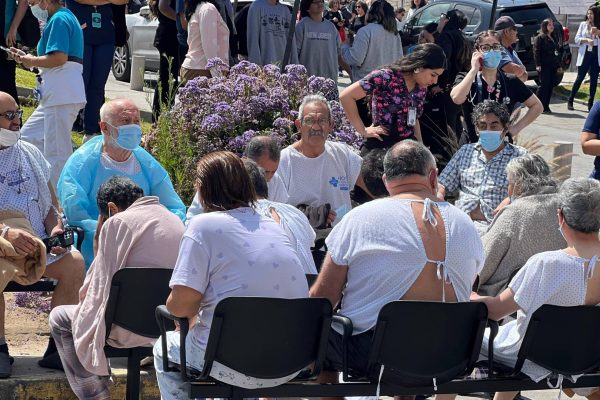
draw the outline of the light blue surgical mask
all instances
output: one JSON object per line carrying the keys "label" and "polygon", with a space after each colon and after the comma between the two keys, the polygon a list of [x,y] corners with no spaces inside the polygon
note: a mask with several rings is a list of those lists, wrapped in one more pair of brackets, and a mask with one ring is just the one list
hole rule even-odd
{"label": "light blue surgical mask", "polygon": [[492,152],[498,149],[503,143],[502,132],[498,131],[483,130],[479,132],[479,142],[481,146],[485,151]]}
{"label": "light blue surgical mask", "polygon": [[502,55],[501,51],[497,50],[491,50],[483,54],[483,63],[485,68],[492,69],[496,69],[501,61]]}
{"label": "light blue surgical mask", "polygon": [[111,135],[111,139],[115,142],[115,144],[123,149],[131,151],[138,147],[141,141],[142,134],[140,126],[136,124],[132,124],[124,125],[118,127],[108,124],[118,131],[118,136],[116,140]]}
{"label": "light blue surgical mask", "polygon": [[43,22],[46,22],[48,18],[48,11],[46,10],[41,9],[39,5],[34,5],[30,7],[31,11],[34,16],[34,17]]}

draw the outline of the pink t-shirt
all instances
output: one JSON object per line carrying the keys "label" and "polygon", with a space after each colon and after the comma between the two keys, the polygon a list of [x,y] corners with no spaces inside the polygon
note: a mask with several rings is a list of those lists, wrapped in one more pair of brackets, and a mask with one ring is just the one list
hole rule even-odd
{"label": "pink t-shirt", "polygon": [[229,30],[225,22],[216,8],[213,4],[207,2],[203,2],[197,6],[188,24],[188,36],[187,41],[189,48],[185,59],[182,64],[183,67],[189,69],[205,69],[209,59],[218,57],[228,65],[229,59]]}

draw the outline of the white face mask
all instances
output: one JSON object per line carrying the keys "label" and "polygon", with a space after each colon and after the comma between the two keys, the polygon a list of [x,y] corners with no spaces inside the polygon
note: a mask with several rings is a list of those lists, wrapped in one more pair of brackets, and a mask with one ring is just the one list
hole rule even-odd
{"label": "white face mask", "polygon": [[37,18],[39,21],[46,22],[48,18],[48,11],[46,10],[40,9],[42,8],[38,5],[34,5],[30,7],[31,11],[35,18]]}
{"label": "white face mask", "polygon": [[15,145],[18,141],[20,137],[20,131],[14,131],[2,128],[0,128],[0,146],[5,146],[3,147],[11,146]]}

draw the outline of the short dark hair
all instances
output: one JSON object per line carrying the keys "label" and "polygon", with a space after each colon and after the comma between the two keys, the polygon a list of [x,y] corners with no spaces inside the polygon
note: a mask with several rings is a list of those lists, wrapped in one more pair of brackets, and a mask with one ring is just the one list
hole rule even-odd
{"label": "short dark hair", "polygon": [[500,35],[497,31],[491,30],[484,30],[477,35],[475,42],[475,48],[478,49],[482,40],[483,39],[487,37],[495,37],[501,44],[501,39]]}
{"label": "short dark hair", "polygon": [[197,166],[197,189],[199,193],[202,206],[207,212],[216,211],[224,211],[242,207],[248,207],[254,205],[256,199],[256,195],[248,174],[240,157],[231,152],[225,151],[216,151],[206,155],[199,160]]}
{"label": "short dark hair", "polygon": [[481,103],[477,104],[473,109],[472,114],[472,122],[476,127],[481,117],[487,114],[492,114],[496,115],[499,119],[504,128],[506,127],[510,119],[510,115],[507,106],[501,103],[491,100],[486,100]]}
{"label": "short dark hair", "polygon": [[399,178],[411,175],[416,175],[427,176],[431,168],[435,168],[436,163],[433,155],[427,147],[416,141],[410,140],[406,140],[396,144],[391,148],[387,152],[384,159],[384,172],[388,180]]}
{"label": "short dark hair", "polygon": [[256,161],[262,157],[263,155],[267,154],[270,160],[275,161],[279,161],[280,157],[280,152],[281,150],[279,144],[275,138],[268,136],[256,136],[250,140],[246,146],[244,153],[244,156],[253,160]]}
{"label": "short dark hair", "polygon": [[112,202],[121,210],[125,210],[138,199],[144,196],[143,188],[141,188],[130,179],[124,176],[114,176],[110,178],[99,187],[96,199],[100,215],[108,217],[108,203]]}
{"label": "short dark hair", "polygon": [[381,148],[377,148],[368,152],[363,158],[363,162],[361,168],[361,174],[365,184],[370,193],[376,198],[388,196],[388,193],[382,178],[384,171],[384,160],[386,153],[386,149]]}
{"label": "short dark hair", "polygon": [[267,182],[265,176],[264,169],[259,166],[256,162],[250,159],[244,159],[243,163],[258,198],[268,198],[268,187]]}

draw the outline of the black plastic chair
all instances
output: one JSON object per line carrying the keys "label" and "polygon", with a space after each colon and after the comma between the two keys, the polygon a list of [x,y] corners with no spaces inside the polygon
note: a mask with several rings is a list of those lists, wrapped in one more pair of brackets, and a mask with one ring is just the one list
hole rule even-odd
{"label": "black plastic chair", "polygon": [[[160,268],[125,268],[116,272],[112,279],[109,297],[105,313],[106,336],[108,340],[113,324],[139,335],[153,339],[157,339],[160,335],[160,330],[156,323],[154,316],[156,307],[165,303],[170,292],[169,283],[172,273],[172,269]],[[103,348],[107,357],[127,357],[127,377],[126,400],[139,399],[140,385],[140,361],[145,357],[152,355],[153,347],[116,348],[107,345]]]}
{"label": "black plastic chair", "polygon": [[555,373],[565,375],[580,375],[598,369],[600,365],[600,335],[596,332],[600,322],[600,307],[594,306],[585,306],[565,307],[550,305],[542,305],[532,316],[523,340],[513,374],[519,373],[526,359],[531,361]]}
{"label": "black plastic chair", "polygon": [[344,380],[367,380],[378,383],[381,365],[385,366],[380,382],[402,385],[406,387],[423,386],[434,386],[464,375],[471,370],[478,357],[487,321],[487,307],[482,303],[453,303],[402,301],[395,301],[385,305],[381,310],[376,323],[371,350],[366,368],[367,377],[348,376],[348,368],[344,359]]}
{"label": "black plastic chair", "polygon": [[[47,278],[43,278],[36,282],[30,285],[22,285],[14,281],[10,281],[5,288],[3,292],[47,292],[54,291],[56,285],[56,281]],[[79,227],[73,226],[68,226],[64,228],[72,230],[76,233],[77,240],[76,241],[76,248],[81,251],[81,246],[83,242],[85,234],[83,229]]]}
{"label": "black plastic chair", "polygon": [[[185,333],[187,333],[187,321],[172,316],[163,305],[156,310],[157,321],[161,328],[163,355],[163,367],[166,372],[178,368],[184,380],[190,381],[190,398],[197,397],[195,387],[203,387],[194,383],[207,383],[213,363],[216,361],[246,375],[258,378],[269,379],[285,377],[313,365],[309,378],[319,374],[325,356],[332,316],[332,307],[327,299],[317,298],[285,299],[254,297],[231,297],[223,300],[216,306],[210,332],[202,371],[196,379],[187,374],[185,351]],[[166,319],[181,321],[180,365],[173,369],[173,364],[168,362],[164,323]]]}

